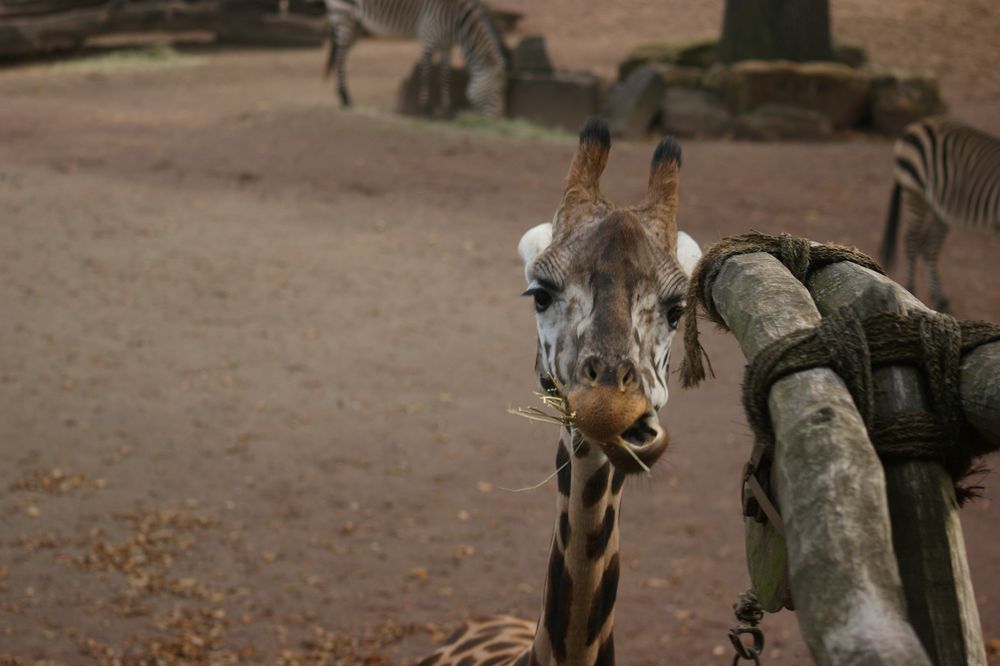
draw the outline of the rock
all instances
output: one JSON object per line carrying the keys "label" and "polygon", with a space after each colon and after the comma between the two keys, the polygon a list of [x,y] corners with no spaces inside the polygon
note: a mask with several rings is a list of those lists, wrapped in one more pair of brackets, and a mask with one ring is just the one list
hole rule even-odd
{"label": "rock", "polygon": [[548,56],[544,36],[525,36],[514,49],[514,59],[516,70],[520,72],[550,74],[555,70]]}
{"label": "rock", "polygon": [[722,63],[715,63],[704,71],[701,82],[701,87],[706,90],[721,94],[728,75],[729,67]]}
{"label": "rock", "polygon": [[871,78],[871,124],[876,131],[893,136],[899,135],[904,127],[914,121],[923,117],[940,114],[946,112],[946,106],[942,101],[936,79],[927,76],[913,75],[877,74]]}
{"label": "rock", "polygon": [[822,113],[838,128],[855,127],[867,116],[870,87],[868,76],[843,64],[824,62],[794,63],[787,61],[743,61],[730,66],[722,83],[722,97],[732,113],[743,114],[766,104],[776,104],[798,107]]}
{"label": "rock", "polygon": [[717,95],[706,91],[681,88],[668,88],[662,100],[662,106],[660,128],[664,133],[685,137],[718,137],[726,134],[730,129],[732,117]]}
{"label": "rock", "polygon": [[673,63],[682,66],[691,67],[706,68],[716,62],[717,47],[718,41],[716,38],[703,38],[701,39],[691,40],[686,43],[678,45],[677,56]]}
{"label": "rock", "polygon": [[575,72],[559,71],[549,75],[528,73],[518,73],[511,76],[508,83],[507,115],[522,118],[539,124],[562,128],[572,132],[577,132],[586,119],[596,114],[600,108],[600,80],[590,72]]}
{"label": "rock", "polygon": [[734,138],[768,141],[793,139],[802,140],[819,140],[832,136],[833,128],[831,121],[824,114],[799,107],[777,104],[767,104],[736,118],[732,126]]}
{"label": "rock", "polygon": [[[415,65],[410,74],[400,85],[397,100],[397,108],[399,113],[406,115],[422,115],[423,111],[420,106],[419,100],[420,82],[420,62]],[[468,74],[466,70],[452,67],[450,74],[450,112],[456,112],[471,109],[471,104],[467,98],[465,92],[468,82]],[[439,64],[435,63],[432,67],[430,79],[430,107],[433,113],[437,114],[442,111],[440,86],[441,80]]]}
{"label": "rock", "polygon": [[644,65],[633,71],[623,83],[612,90],[606,106],[606,115],[611,133],[616,136],[635,137],[642,137],[651,130],[657,119],[666,86],[659,72],[652,66]]}
{"label": "rock", "polygon": [[866,51],[862,46],[837,43],[833,44],[833,57],[835,61],[853,68],[859,68],[868,63],[869,59]]}
{"label": "rock", "polygon": [[667,88],[675,87],[696,89],[701,87],[704,74],[704,70],[694,67],[687,67],[670,64],[655,63],[650,65],[659,73]]}
{"label": "rock", "polygon": [[636,48],[619,64],[619,80],[625,80],[636,69],[644,64],[659,63],[673,64],[688,67],[708,68],[716,59],[717,38],[703,38],[678,42],[656,43],[643,45]]}

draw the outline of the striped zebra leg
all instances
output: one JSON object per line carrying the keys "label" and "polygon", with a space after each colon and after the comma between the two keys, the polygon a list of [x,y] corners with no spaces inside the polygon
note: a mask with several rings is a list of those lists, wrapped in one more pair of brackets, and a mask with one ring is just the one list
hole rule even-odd
{"label": "striped zebra leg", "polygon": [[327,56],[326,73],[327,77],[332,70],[336,70],[337,84],[337,90],[343,107],[351,107],[351,102],[347,87],[346,76],[346,60],[348,52],[355,42],[358,31],[357,21],[352,17],[342,14],[331,18],[330,45]]}
{"label": "striped zebra leg", "polygon": [[420,76],[419,101],[421,113],[429,118],[433,116],[432,112],[430,96],[431,88],[431,79],[433,67],[433,59],[434,47],[428,44],[422,43],[420,66]]}
{"label": "striped zebra leg", "polygon": [[921,193],[904,188],[902,196],[902,205],[906,219],[905,251],[906,270],[904,286],[910,293],[915,295],[915,274],[917,257],[922,254],[923,241],[928,220],[931,212]]}
{"label": "striped zebra leg", "polygon": [[452,108],[450,92],[451,74],[451,45],[440,50],[440,101],[441,107],[444,117],[451,118],[455,115]]}
{"label": "striped zebra leg", "polygon": [[948,312],[948,302],[942,292],[938,270],[938,259],[949,228],[937,215],[931,214],[927,220],[921,248],[921,253],[923,258],[928,279],[930,293],[933,300],[933,306],[937,311]]}

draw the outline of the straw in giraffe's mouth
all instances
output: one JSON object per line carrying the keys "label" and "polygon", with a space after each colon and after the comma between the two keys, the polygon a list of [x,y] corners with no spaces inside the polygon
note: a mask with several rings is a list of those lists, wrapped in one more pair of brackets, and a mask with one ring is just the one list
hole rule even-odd
{"label": "straw in giraffe's mouth", "polygon": [[648,412],[640,417],[627,429],[620,435],[620,439],[625,443],[637,448],[641,448],[653,442],[662,435],[663,430],[656,425],[652,414]]}
{"label": "straw in giraffe's mouth", "polygon": [[601,446],[614,466],[628,474],[643,472],[649,473],[651,467],[659,458],[667,448],[668,440],[665,430],[660,426],[655,412],[650,409],[643,414],[613,442]]}

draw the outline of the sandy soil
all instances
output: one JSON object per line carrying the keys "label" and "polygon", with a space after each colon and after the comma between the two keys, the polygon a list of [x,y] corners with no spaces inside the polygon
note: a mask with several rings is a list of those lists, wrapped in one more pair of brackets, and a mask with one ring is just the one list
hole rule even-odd
{"label": "sandy soil", "polygon": [[[532,403],[533,324],[530,307],[518,295],[523,277],[513,249],[523,230],[552,216],[574,139],[504,138],[391,117],[395,85],[417,52],[412,44],[370,42],[352,54],[351,77],[360,111],[342,113],[319,76],[319,51],[201,52],[158,68],[100,70],[33,65],[0,72],[0,410],[0,656],[0,663],[109,663],[117,655],[170,655],[173,662],[295,663],[328,655],[349,663],[403,663],[428,651],[434,639],[469,615],[537,613],[551,528],[554,488],[514,494],[500,489],[534,484],[550,472],[555,432],[505,414],[506,406]],[[621,664],[727,664],[731,601],[747,586],[737,496],[740,469],[751,442],[738,402],[742,357],[732,339],[710,334],[706,342],[719,377],[696,391],[675,390],[665,412],[674,447],[651,479],[629,483],[623,530],[624,573],[616,615]],[[686,141],[681,225],[702,243],[752,228],[876,248],[888,199],[891,145],[875,139],[847,143],[771,145]],[[889,63],[937,67],[957,115],[1000,133],[995,11],[967,0],[946,13],[931,2],[834,2],[837,29]],[[530,14],[524,30],[546,30],[560,63],[610,69],[634,42],[713,32],[721,3],[630,2],[586,14],[579,0],[507,1]],[[995,287],[1000,239],[955,233],[944,248],[944,280],[958,316],[1000,320],[1000,294]],[[985,477],[986,496],[961,512],[985,637],[1000,641],[1000,561],[996,475]],[[651,143],[616,144],[603,188],[614,200],[629,201],[643,192]],[[808,663],[793,614],[766,618],[768,664]]]}

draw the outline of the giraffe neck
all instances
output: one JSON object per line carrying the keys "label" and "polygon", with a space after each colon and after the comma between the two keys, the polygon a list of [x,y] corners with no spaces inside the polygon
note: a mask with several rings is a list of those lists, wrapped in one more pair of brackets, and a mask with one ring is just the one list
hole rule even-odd
{"label": "giraffe neck", "polygon": [[613,469],[599,447],[578,440],[575,449],[570,432],[565,431],[560,440],[556,461],[557,467],[569,462],[558,474],[557,520],[550,554],[540,621],[532,647],[533,654],[538,664],[580,664],[609,665],[614,663],[613,614],[619,575],[619,544],[618,517],[623,475]]}

